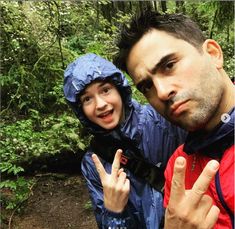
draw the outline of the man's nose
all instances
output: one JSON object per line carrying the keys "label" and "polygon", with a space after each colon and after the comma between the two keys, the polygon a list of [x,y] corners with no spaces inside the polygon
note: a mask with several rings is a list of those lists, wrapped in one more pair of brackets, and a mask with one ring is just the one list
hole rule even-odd
{"label": "man's nose", "polygon": [[107,102],[101,97],[100,96],[96,96],[96,108],[99,109],[103,109],[107,104]]}
{"label": "man's nose", "polygon": [[167,101],[168,100],[176,94],[176,90],[173,85],[169,80],[165,78],[166,79],[154,79],[153,82],[155,88],[157,92],[158,98],[163,101]]}

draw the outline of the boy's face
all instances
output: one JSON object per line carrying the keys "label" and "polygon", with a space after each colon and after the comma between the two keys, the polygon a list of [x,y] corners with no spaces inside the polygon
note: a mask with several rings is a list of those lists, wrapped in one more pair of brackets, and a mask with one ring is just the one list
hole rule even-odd
{"label": "boy's face", "polygon": [[129,54],[127,61],[127,67],[129,73],[137,87],[145,96],[153,107],[162,115],[172,122],[190,131],[193,131],[200,128],[207,128],[209,122],[214,123],[218,118],[218,111],[219,105],[222,99],[223,91],[223,86],[222,79],[220,75],[220,70],[222,67],[221,51],[217,43],[212,40],[207,40],[202,46],[201,52],[193,46],[184,40],[178,39],[164,32],[153,29],[147,33],[134,45]]}
{"label": "boy's face", "polygon": [[123,105],[121,97],[118,91],[114,85],[110,83],[106,82],[96,82],[91,84],[85,89],[84,93],[80,96],[80,100],[82,104],[83,111],[87,118],[92,122],[96,124],[105,129],[109,130],[115,128],[120,122],[122,117]]}

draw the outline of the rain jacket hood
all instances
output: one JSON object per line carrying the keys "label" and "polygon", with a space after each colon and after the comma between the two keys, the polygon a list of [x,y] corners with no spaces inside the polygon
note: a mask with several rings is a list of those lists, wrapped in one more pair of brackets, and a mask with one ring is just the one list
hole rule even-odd
{"label": "rain jacket hood", "polygon": [[81,104],[77,96],[90,84],[95,81],[100,80],[111,80],[118,90],[122,98],[125,110],[125,117],[130,111],[132,106],[131,97],[131,89],[128,82],[123,74],[115,65],[99,56],[93,53],[89,53],[82,56],[78,58],[67,67],[64,74],[64,86],[63,88],[65,97],[71,107],[82,124],[92,133],[101,132],[103,129],[97,125],[89,121],[84,114],[82,108]]}

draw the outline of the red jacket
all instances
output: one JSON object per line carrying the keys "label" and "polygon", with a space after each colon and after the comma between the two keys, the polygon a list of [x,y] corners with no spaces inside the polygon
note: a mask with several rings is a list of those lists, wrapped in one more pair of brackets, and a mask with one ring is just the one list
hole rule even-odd
{"label": "red jacket", "polygon": [[[178,156],[182,156],[186,158],[187,162],[186,174],[185,179],[185,189],[191,189],[194,183],[197,179],[201,173],[203,169],[207,163],[211,158],[201,154],[195,154],[187,155],[183,150],[183,144],[175,152],[170,159],[168,163],[167,167],[165,171],[165,175],[166,181],[165,186],[164,207],[166,207],[168,203],[170,194],[172,176],[173,176],[174,161]],[[224,151],[223,157],[221,158],[219,171],[221,188],[222,190],[224,199],[227,205],[234,215],[234,145]],[[221,204],[216,189],[215,182],[215,178],[209,186],[207,194],[212,197],[214,204],[219,207],[220,211],[219,217],[214,229],[225,229],[232,228],[232,224],[230,218],[228,214]]]}

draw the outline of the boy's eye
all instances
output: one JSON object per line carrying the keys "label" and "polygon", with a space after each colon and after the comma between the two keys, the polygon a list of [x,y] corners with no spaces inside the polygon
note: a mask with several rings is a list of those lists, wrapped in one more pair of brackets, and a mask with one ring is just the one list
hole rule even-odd
{"label": "boy's eye", "polygon": [[87,96],[82,98],[81,99],[82,104],[88,103],[91,99],[91,97]]}
{"label": "boy's eye", "polygon": [[110,87],[104,87],[103,90],[104,93],[108,93],[111,89]]}

